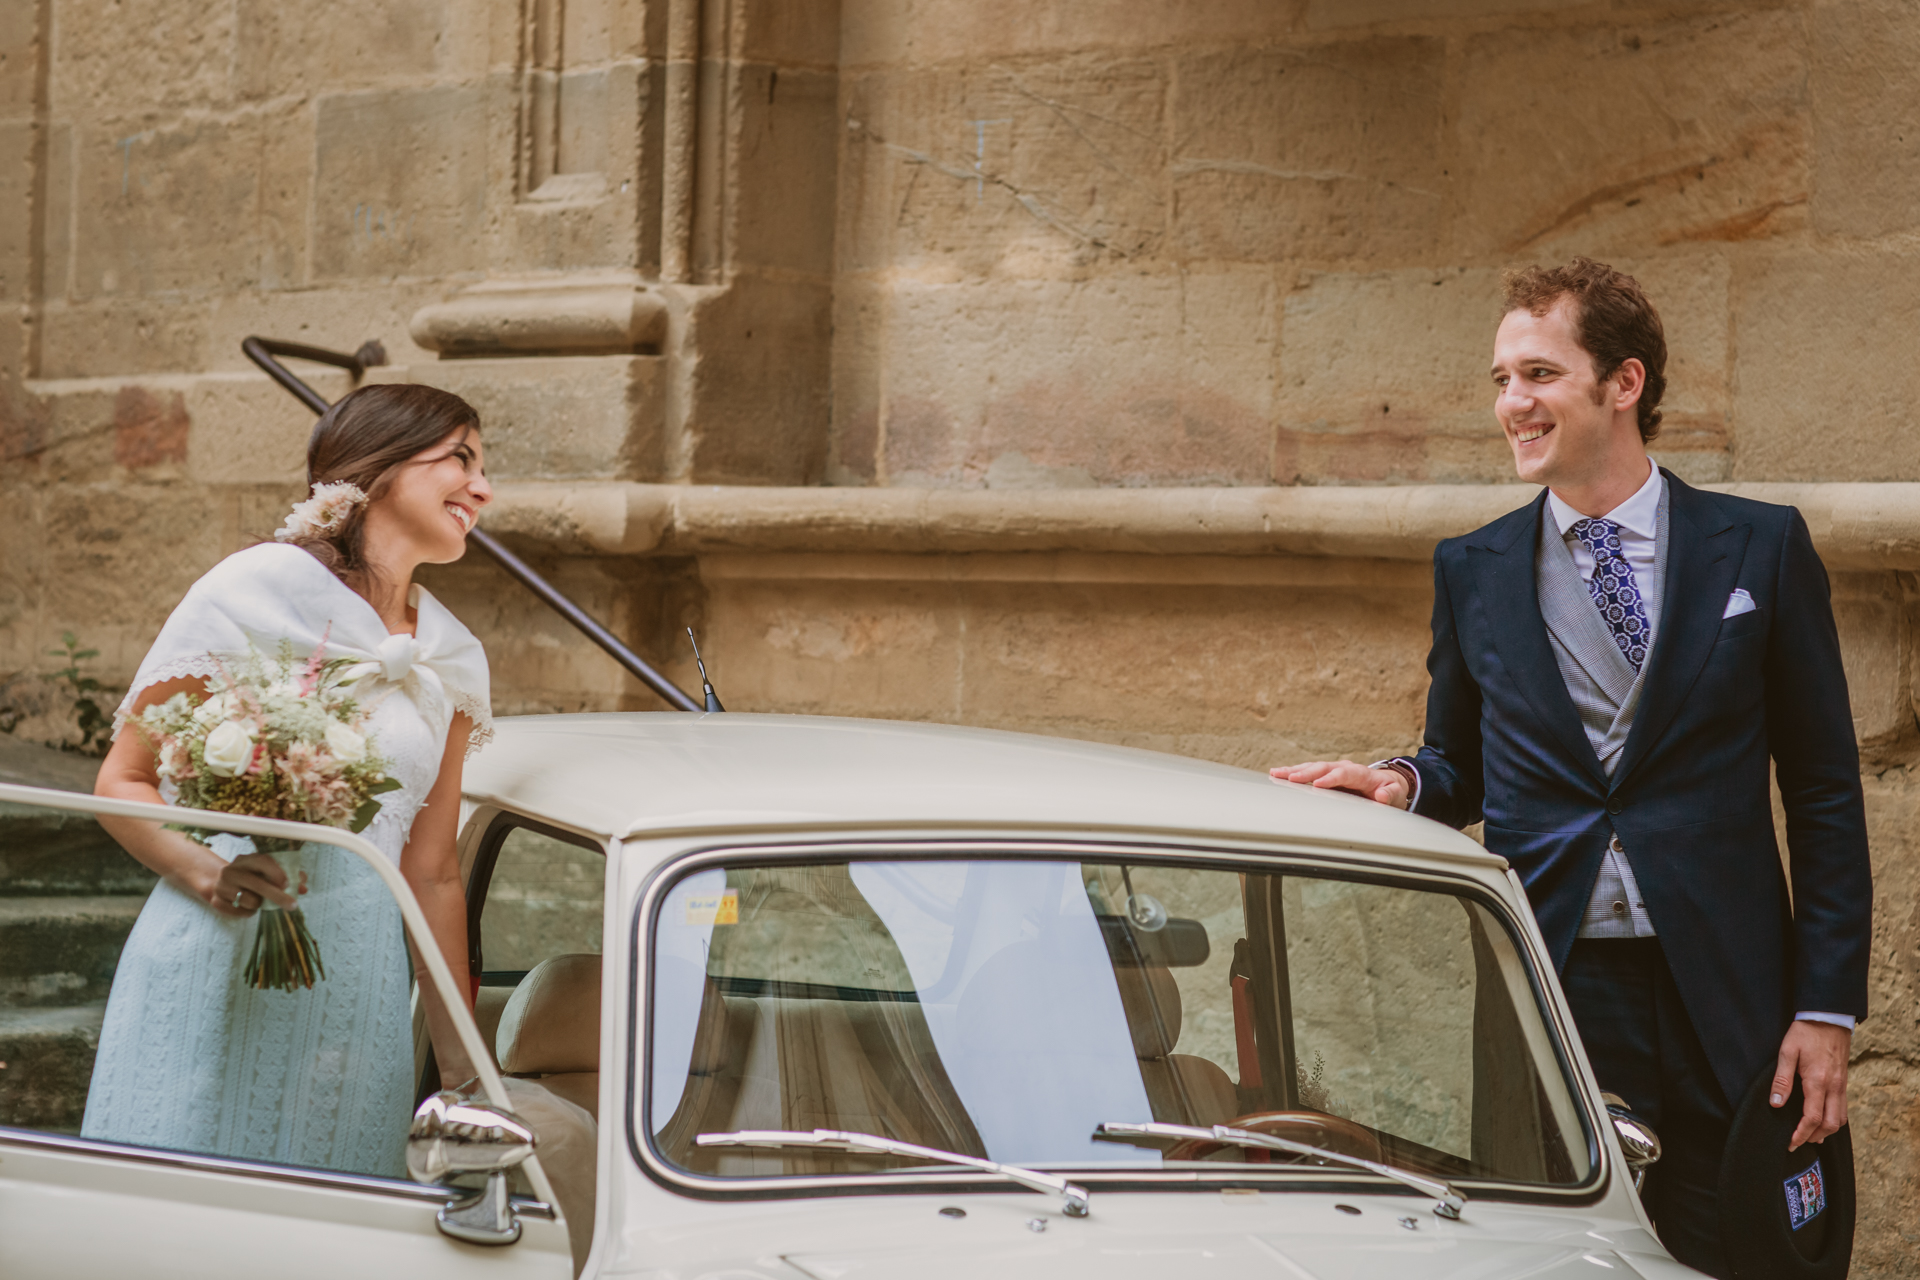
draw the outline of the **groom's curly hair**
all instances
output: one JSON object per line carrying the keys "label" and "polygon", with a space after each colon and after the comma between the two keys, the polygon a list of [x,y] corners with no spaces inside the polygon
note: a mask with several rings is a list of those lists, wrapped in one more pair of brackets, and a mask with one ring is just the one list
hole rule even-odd
{"label": "groom's curly hair", "polygon": [[[1508,270],[1503,277],[1505,311],[1525,309],[1536,317],[1544,317],[1561,298],[1571,299],[1580,343],[1591,356],[1597,383],[1607,383],[1629,358],[1640,360],[1645,372],[1645,385],[1637,405],[1637,425],[1644,444],[1657,436],[1663,416],[1659,406],[1666,390],[1667,347],[1661,318],[1636,278],[1587,257],[1577,257],[1563,267],[1530,266]],[[1596,386],[1596,404],[1605,392]]]}
{"label": "groom's curly hair", "polygon": [[396,468],[464,427],[478,431],[479,415],[467,401],[445,390],[417,384],[377,384],[358,388],[333,405],[314,426],[307,450],[307,478],[310,486],[347,481],[366,493],[370,502],[356,507],[338,527],[323,536],[301,537],[292,541],[315,557],[352,588],[364,589],[372,570],[365,553],[365,514],[391,483]]}

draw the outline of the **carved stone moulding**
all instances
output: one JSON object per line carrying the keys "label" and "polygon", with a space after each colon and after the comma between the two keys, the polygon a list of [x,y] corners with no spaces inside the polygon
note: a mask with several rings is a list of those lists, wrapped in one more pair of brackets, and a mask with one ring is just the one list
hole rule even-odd
{"label": "carved stone moulding", "polygon": [[501,278],[471,286],[448,300],[421,308],[411,319],[410,332],[414,342],[444,359],[521,356],[589,356],[627,354],[658,354],[667,330],[667,303],[661,294],[633,275],[619,274]]}

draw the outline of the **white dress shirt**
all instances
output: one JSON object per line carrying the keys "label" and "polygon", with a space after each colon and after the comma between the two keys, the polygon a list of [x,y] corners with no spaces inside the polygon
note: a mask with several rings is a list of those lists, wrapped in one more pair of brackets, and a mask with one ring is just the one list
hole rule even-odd
{"label": "white dress shirt", "polygon": [[[1652,937],[1656,935],[1628,860],[1609,848],[1580,932],[1582,936]],[[1665,488],[1659,468],[1650,461],[1648,478],[1635,493],[1602,517],[1617,525],[1621,551],[1642,592],[1651,580],[1657,563],[1658,508]],[[1549,490],[1546,504],[1558,531],[1565,540],[1583,580],[1590,582],[1595,566],[1593,553],[1581,539],[1569,533],[1573,525],[1586,517]],[[1856,1022],[1850,1015],[1801,1011],[1795,1018],[1853,1028]],[[1617,896],[1629,904],[1628,920],[1622,922],[1609,908]],[[1418,771],[1410,758],[1398,760],[1413,770],[1416,779],[1408,808],[1417,803],[1420,786]]]}

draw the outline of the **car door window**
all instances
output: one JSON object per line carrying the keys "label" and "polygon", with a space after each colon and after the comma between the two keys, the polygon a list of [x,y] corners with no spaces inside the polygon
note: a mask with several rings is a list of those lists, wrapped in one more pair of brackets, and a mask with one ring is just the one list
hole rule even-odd
{"label": "car door window", "polygon": [[565,954],[599,954],[602,948],[603,901],[606,860],[601,851],[535,828],[510,823],[499,831],[477,930],[480,958],[479,972],[506,979],[529,971],[545,960]]}
{"label": "car door window", "polygon": [[[215,813],[137,806],[173,818],[223,857],[265,851],[289,873],[303,927],[276,946],[272,936],[292,914],[229,915],[139,868],[92,815],[127,805],[23,787],[0,787],[0,1180],[8,1206],[9,1275],[123,1270],[132,1255],[99,1225],[129,1214],[141,1221],[142,1247],[160,1256],[193,1257],[197,1276],[257,1275],[262,1254],[234,1241],[275,1239],[317,1271],[345,1274],[379,1261],[423,1280],[466,1273],[471,1258],[433,1228],[435,1213],[459,1192],[417,1184],[407,1174],[408,1141],[416,1100],[413,968],[398,869],[323,839],[269,841],[232,832],[248,821]],[[548,1206],[517,1201],[522,1274],[558,1277],[570,1274],[567,1230]],[[478,1047],[464,1004],[444,968],[434,980],[464,1041]],[[514,1169],[541,1200],[553,1200],[545,1175],[532,1160]],[[481,1087],[496,1106],[508,1100],[496,1076]]]}

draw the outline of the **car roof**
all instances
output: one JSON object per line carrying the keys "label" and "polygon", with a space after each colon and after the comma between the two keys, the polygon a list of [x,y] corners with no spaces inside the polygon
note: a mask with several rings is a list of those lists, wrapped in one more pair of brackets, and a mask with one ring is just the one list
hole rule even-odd
{"label": "car roof", "polygon": [[1498,870],[1505,862],[1449,827],[1347,795],[1276,782],[1259,772],[1162,753],[1046,736],[937,724],[792,715],[637,713],[507,716],[494,721],[495,737],[465,767],[466,796],[602,839],[668,833],[930,829],[1110,836],[1146,834],[1287,842],[1415,855]]}

